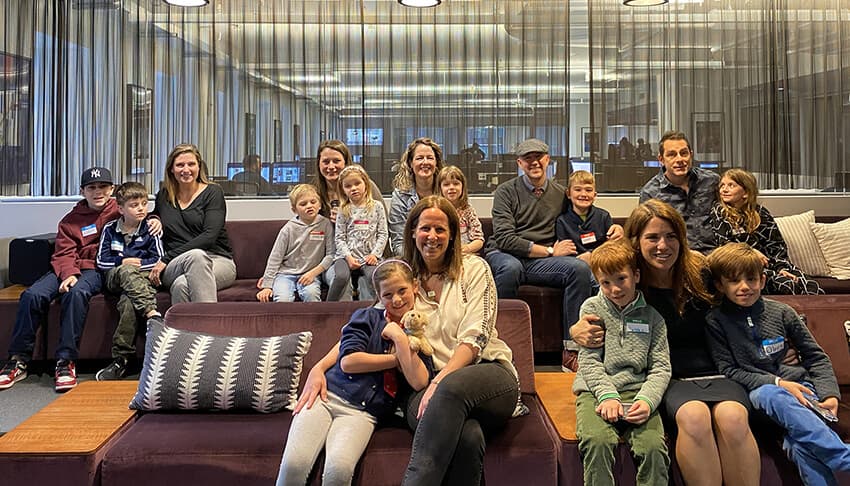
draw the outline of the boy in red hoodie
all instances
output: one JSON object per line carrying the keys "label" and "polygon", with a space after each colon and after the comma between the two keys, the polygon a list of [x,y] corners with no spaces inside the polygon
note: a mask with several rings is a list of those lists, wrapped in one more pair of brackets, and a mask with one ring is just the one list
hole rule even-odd
{"label": "boy in red hoodie", "polygon": [[25,291],[20,298],[12,340],[9,351],[10,360],[0,371],[0,391],[27,377],[27,366],[34,348],[36,331],[41,321],[47,314],[50,303],[57,297],[61,298],[60,336],[56,353],[55,388],[57,392],[66,391],[76,386],[77,380],[74,362],[77,358],[79,341],[87,315],[90,298],[101,291],[102,280],[95,263],[101,230],[105,224],[119,217],[116,201],[112,199],[113,181],[109,170],[100,166],[85,170],[81,178],[81,192],[85,199],[81,201],[60,221],[55,242],[55,249],[51,259],[52,272],[48,272]]}

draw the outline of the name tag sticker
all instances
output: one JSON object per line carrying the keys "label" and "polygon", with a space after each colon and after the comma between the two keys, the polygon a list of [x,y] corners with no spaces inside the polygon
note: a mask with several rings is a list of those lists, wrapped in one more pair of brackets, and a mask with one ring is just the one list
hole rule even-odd
{"label": "name tag sticker", "polygon": [[112,239],[110,247],[112,251],[122,252],[124,248],[124,246],[123,242],[117,240],[113,240]]}
{"label": "name tag sticker", "polygon": [[323,231],[311,231],[309,235],[309,240],[312,241],[323,241],[325,235]]}
{"label": "name tag sticker", "polygon": [[96,224],[90,224],[92,225],[85,226],[81,228],[81,232],[83,237],[89,236],[97,234],[97,229]]}
{"label": "name tag sticker", "polygon": [[783,351],[785,347],[784,337],[780,336],[779,337],[768,339],[764,339],[762,342],[762,346],[765,354],[770,355]]}
{"label": "name tag sticker", "polygon": [[649,325],[646,320],[638,319],[631,319],[626,321],[627,332],[642,333],[649,333]]}
{"label": "name tag sticker", "polygon": [[580,234],[581,243],[584,244],[588,244],[595,243],[597,240],[595,234],[595,232],[587,232],[589,233]]}
{"label": "name tag sticker", "polygon": [[358,225],[367,225],[369,224],[369,220],[365,220],[361,219],[362,220],[355,220],[354,219],[353,224]]}

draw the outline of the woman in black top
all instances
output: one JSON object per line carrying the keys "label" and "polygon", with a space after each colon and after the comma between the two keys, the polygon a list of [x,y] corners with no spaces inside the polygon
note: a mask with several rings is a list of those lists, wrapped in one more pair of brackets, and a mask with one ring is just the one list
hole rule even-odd
{"label": "woman in black top", "polygon": [[226,206],[223,190],[217,185],[210,183],[206,164],[195,146],[190,144],[180,144],[175,147],[168,156],[162,187],[156,197],[154,213],[158,215],[162,222],[164,234],[162,239],[166,256],[152,269],[150,278],[155,285],[163,284],[170,288],[173,304],[181,302],[217,302],[217,290],[230,286],[236,278],[236,268],[232,258],[232,252],[225,228]]}
{"label": "woman in black top", "polygon": [[[718,373],[710,353],[705,333],[705,315],[712,299],[705,286],[706,262],[702,255],[689,249],[684,221],[678,212],[668,204],[652,198],[636,208],[625,223],[625,234],[636,251],[640,273],[640,286],[648,302],[664,317],[667,329],[673,375],[663,401],[663,411],[678,430],[675,454],[685,481],[689,484],[725,484],[758,485],[760,478],[760,461],[759,450],[748,424],[749,399],[744,388]],[[598,316],[586,315],[571,328],[571,336],[580,345],[593,348],[603,346],[604,330],[597,324]]]}

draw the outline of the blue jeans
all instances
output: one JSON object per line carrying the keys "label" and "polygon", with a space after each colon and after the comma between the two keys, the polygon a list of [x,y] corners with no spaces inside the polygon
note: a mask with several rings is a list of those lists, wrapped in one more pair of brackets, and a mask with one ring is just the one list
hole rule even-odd
{"label": "blue jeans", "polygon": [[76,360],[78,356],[78,348],[88,311],[90,298],[101,291],[102,283],[101,274],[95,270],[83,270],[76,283],[67,293],[59,294],[59,288],[61,281],[57,275],[52,272],[47,273],[21,294],[9,354],[18,356],[25,361],[30,361],[33,352],[36,332],[42,320],[46,318],[50,303],[59,296],[61,300],[60,329],[59,345],[55,355],[56,359]]}
{"label": "blue jeans", "polygon": [[585,300],[592,295],[592,289],[594,282],[590,268],[586,263],[572,256],[537,258],[517,258],[510,254],[499,251],[491,251],[485,257],[492,270],[499,298],[517,298],[518,287],[523,284],[560,288],[564,289],[562,306],[563,310],[563,334],[565,341],[569,336],[569,327],[578,321],[580,307]]}
{"label": "blue jeans", "polygon": [[[783,388],[775,385],[763,385],[750,392],[750,399],[754,407],[763,411],[785,429],[786,434],[783,443],[783,448],[797,466],[802,480],[807,486],[818,485],[837,485],[833,471],[850,471],[850,445],[844,443],[837,434],[814,412],[803,405],[790,393]],[[807,387],[811,388],[810,384],[804,383]]]}
{"label": "blue jeans", "polygon": [[321,301],[321,286],[319,278],[314,278],[313,282],[307,285],[303,285],[298,282],[301,275],[293,275],[277,274],[272,285],[273,297],[273,301],[278,302],[293,302],[295,292],[297,292],[302,302],[317,302]]}
{"label": "blue jeans", "polygon": [[486,445],[484,432],[503,426],[511,416],[516,405],[519,391],[517,379],[507,367],[496,362],[482,362],[454,371],[443,378],[433,395],[420,421],[416,417],[419,405],[425,390],[413,394],[408,402],[406,413],[408,424],[415,432],[410,459],[402,484],[406,486],[457,485],[474,486],[480,483]]}

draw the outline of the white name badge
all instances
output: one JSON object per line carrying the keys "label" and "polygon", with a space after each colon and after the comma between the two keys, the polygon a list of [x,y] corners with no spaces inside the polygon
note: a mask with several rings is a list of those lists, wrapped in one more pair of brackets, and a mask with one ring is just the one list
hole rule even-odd
{"label": "white name badge", "polygon": [[628,320],[626,323],[627,331],[637,333],[649,333],[649,324],[644,320],[634,319],[636,320]]}
{"label": "white name badge", "polygon": [[309,240],[312,241],[323,241],[325,235],[323,231],[311,231],[309,236]]}
{"label": "white name badge", "polygon": [[119,252],[123,252],[124,246],[123,242],[116,240],[112,240],[110,246],[111,250]]}
{"label": "white name badge", "polygon": [[595,232],[589,232],[580,235],[581,241],[581,243],[586,245],[587,244],[595,243],[597,240],[595,234]]}
{"label": "white name badge", "polygon": [[762,342],[762,346],[765,354],[770,355],[777,353],[785,349],[785,342],[783,337],[780,336],[775,338],[769,339],[764,339]]}
{"label": "white name badge", "polygon": [[89,236],[97,234],[97,229],[96,224],[90,224],[92,225],[85,226],[81,228],[81,232],[83,237]]}

